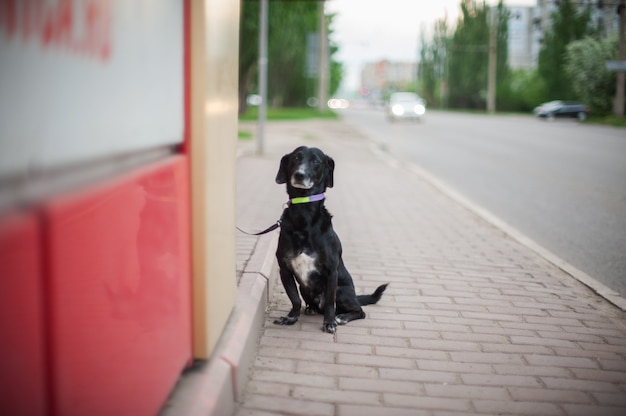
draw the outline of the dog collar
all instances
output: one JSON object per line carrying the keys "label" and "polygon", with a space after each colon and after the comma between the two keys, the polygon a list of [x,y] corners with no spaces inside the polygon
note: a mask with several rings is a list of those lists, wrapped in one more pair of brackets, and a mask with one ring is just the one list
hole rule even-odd
{"label": "dog collar", "polygon": [[326,194],[323,193],[319,194],[309,196],[293,198],[289,200],[289,205],[301,204],[320,201],[325,199],[325,195]]}

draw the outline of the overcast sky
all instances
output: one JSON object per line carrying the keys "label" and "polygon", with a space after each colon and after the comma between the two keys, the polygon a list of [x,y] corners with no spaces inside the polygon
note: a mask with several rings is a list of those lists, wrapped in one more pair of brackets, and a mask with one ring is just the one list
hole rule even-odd
{"label": "overcast sky", "polygon": [[[449,21],[456,21],[461,0],[326,0],[326,12],[337,14],[334,19],[332,41],[341,47],[335,58],[344,64],[345,69],[343,88],[347,90],[353,90],[359,87],[360,71],[365,63],[386,59],[393,61],[416,61],[421,26],[432,31],[433,23],[447,14]],[[511,0],[504,3],[511,5],[535,5],[537,0]],[[487,1],[488,4],[496,4],[498,1]]]}

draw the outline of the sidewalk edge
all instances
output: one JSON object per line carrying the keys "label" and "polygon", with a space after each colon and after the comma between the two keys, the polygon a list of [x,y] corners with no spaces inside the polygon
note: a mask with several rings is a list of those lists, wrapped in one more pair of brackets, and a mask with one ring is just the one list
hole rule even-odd
{"label": "sidewalk edge", "polygon": [[[589,288],[594,292],[622,311],[626,311],[626,300],[615,291],[545,248],[487,210],[474,203],[442,181],[416,164],[407,162],[406,169],[429,183],[441,192],[474,213],[518,242],[536,253]],[[396,169],[403,164],[386,150],[382,148],[380,143],[370,139],[372,151],[386,163]]]}
{"label": "sidewalk edge", "polygon": [[210,359],[196,364],[181,377],[162,410],[159,416],[221,416],[234,413],[246,386],[265,318],[265,312],[269,303],[277,266],[274,256],[278,240],[278,233],[272,233],[260,238],[243,272],[239,283],[236,300],[228,320]]}

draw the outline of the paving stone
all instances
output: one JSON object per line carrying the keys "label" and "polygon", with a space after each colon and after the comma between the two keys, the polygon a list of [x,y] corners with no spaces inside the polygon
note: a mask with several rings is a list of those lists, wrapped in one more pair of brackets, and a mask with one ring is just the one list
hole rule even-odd
{"label": "paving stone", "polygon": [[522,415],[535,416],[561,416],[563,413],[561,409],[556,404],[533,401],[526,402],[505,400],[500,401],[492,400],[474,400],[473,404],[478,412],[482,413],[495,414]]}

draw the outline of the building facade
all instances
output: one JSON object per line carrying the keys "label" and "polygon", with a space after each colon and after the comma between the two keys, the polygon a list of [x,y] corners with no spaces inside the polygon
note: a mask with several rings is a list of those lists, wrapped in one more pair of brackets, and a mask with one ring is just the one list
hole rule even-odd
{"label": "building facade", "polygon": [[374,94],[389,90],[403,90],[415,84],[417,71],[417,64],[414,62],[393,62],[386,60],[381,60],[376,62],[367,63],[362,70],[361,75],[361,87],[366,90]]}
{"label": "building facade", "polygon": [[238,81],[239,2],[228,0],[152,0],[144,3],[121,0],[90,0],[58,1],[0,1],[0,140],[0,407],[6,415],[157,415],[184,369],[196,359],[209,358],[236,301],[235,216]]}

